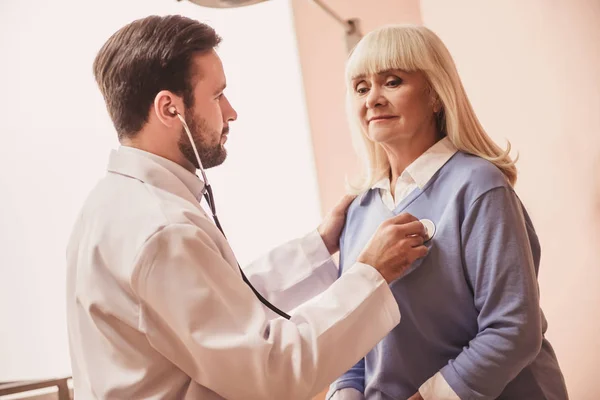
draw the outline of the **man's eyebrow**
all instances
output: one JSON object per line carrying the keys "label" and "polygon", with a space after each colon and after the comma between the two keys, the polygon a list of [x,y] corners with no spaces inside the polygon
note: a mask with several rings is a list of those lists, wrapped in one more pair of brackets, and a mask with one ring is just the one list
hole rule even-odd
{"label": "man's eyebrow", "polygon": [[224,83],[214,92],[215,95],[219,94],[224,91],[227,85],[228,84]]}

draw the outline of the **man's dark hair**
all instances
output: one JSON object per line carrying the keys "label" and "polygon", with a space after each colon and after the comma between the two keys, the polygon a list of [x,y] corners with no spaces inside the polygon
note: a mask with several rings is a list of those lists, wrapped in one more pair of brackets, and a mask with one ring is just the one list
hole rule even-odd
{"label": "man's dark hair", "polygon": [[193,107],[192,79],[194,75],[192,61],[194,56],[211,51],[220,43],[221,39],[210,26],[182,16],[152,16],[137,20],[125,26],[111,36],[101,49],[95,59],[93,66],[94,75],[106,102],[107,108],[120,139],[135,136],[147,121],[150,108],[157,93],[165,89],[183,97],[186,108]]}

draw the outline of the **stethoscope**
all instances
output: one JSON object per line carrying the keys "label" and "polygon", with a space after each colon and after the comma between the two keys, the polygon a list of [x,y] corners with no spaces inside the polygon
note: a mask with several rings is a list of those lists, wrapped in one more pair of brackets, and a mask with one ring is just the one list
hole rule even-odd
{"label": "stethoscope", "polygon": [[[170,113],[177,116],[181,122],[192,146],[204,183],[203,195],[207,202],[211,211],[214,222],[217,227],[226,239],[226,236],[216,214],[216,208],[212,189],[209,183],[195,144],[188,126],[184,118],[177,111],[175,107],[170,107],[169,110]],[[277,314],[282,317],[289,320],[292,317],[275,306],[262,296],[253,286],[245,275],[240,265],[236,260],[244,282],[249,286],[255,295],[264,305]]]}
{"label": "stethoscope", "polygon": [[432,221],[428,219],[420,219],[419,221],[424,225],[426,233],[425,242],[426,243],[430,241],[434,236],[436,231],[436,227],[433,221]]}
{"label": "stethoscope", "polygon": [[[174,107],[170,107],[168,111],[177,116],[181,122],[192,146],[204,183],[203,195],[207,202],[211,211],[215,224],[225,238],[227,238],[216,214],[216,208],[213,193],[207,178],[200,158],[189,128],[184,118],[177,111]],[[240,265],[236,260],[244,282],[249,286],[255,295],[264,305],[277,314],[282,317],[289,320],[292,317],[275,306],[262,296],[253,286],[245,275]],[[430,219],[421,219],[420,222],[424,225],[426,232],[426,242],[430,241],[433,237],[436,230],[435,224]]]}

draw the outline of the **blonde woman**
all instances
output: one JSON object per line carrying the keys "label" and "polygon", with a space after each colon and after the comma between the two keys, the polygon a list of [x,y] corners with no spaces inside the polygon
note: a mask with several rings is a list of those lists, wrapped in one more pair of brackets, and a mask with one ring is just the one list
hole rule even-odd
{"label": "blonde woman", "polygon": [[335,399],[493,399],[568,399],[562,374],[551,346],[544,336],[548,324],[540,308],[537,276],[540,257],[540,245],[529,216],[513,189],[517,176],[516,168],[508,153],[493,142],[481,126],[468,100],[449,52],[439,38],[427,28],[415,26],[388,26],[369,33],[355,48],[347,64],[348,108],[356,148],[365,161],[365,172],[352,188],[359,195],[350,208],[341,242],[341,272],[346,273],[381,221],[405,211],[421,219],[429,219],[429,255],[416,263],[391,287],[402,313],[401,323],[361,361],[332,385],[328,397]]}

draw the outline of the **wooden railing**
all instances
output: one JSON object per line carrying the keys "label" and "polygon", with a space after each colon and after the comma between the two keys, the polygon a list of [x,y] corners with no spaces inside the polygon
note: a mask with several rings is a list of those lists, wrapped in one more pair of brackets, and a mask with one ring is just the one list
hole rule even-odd
{"label": "wooden railing", "polygon": [[43,380],[21,381],[0,383],[0,396],[12,395],[13,394],[24,393],[40,389],[58,387],[57,400],[71,400],[70,389],[69,391],[68,382],[71,378],[70,377],[63,378]]}

